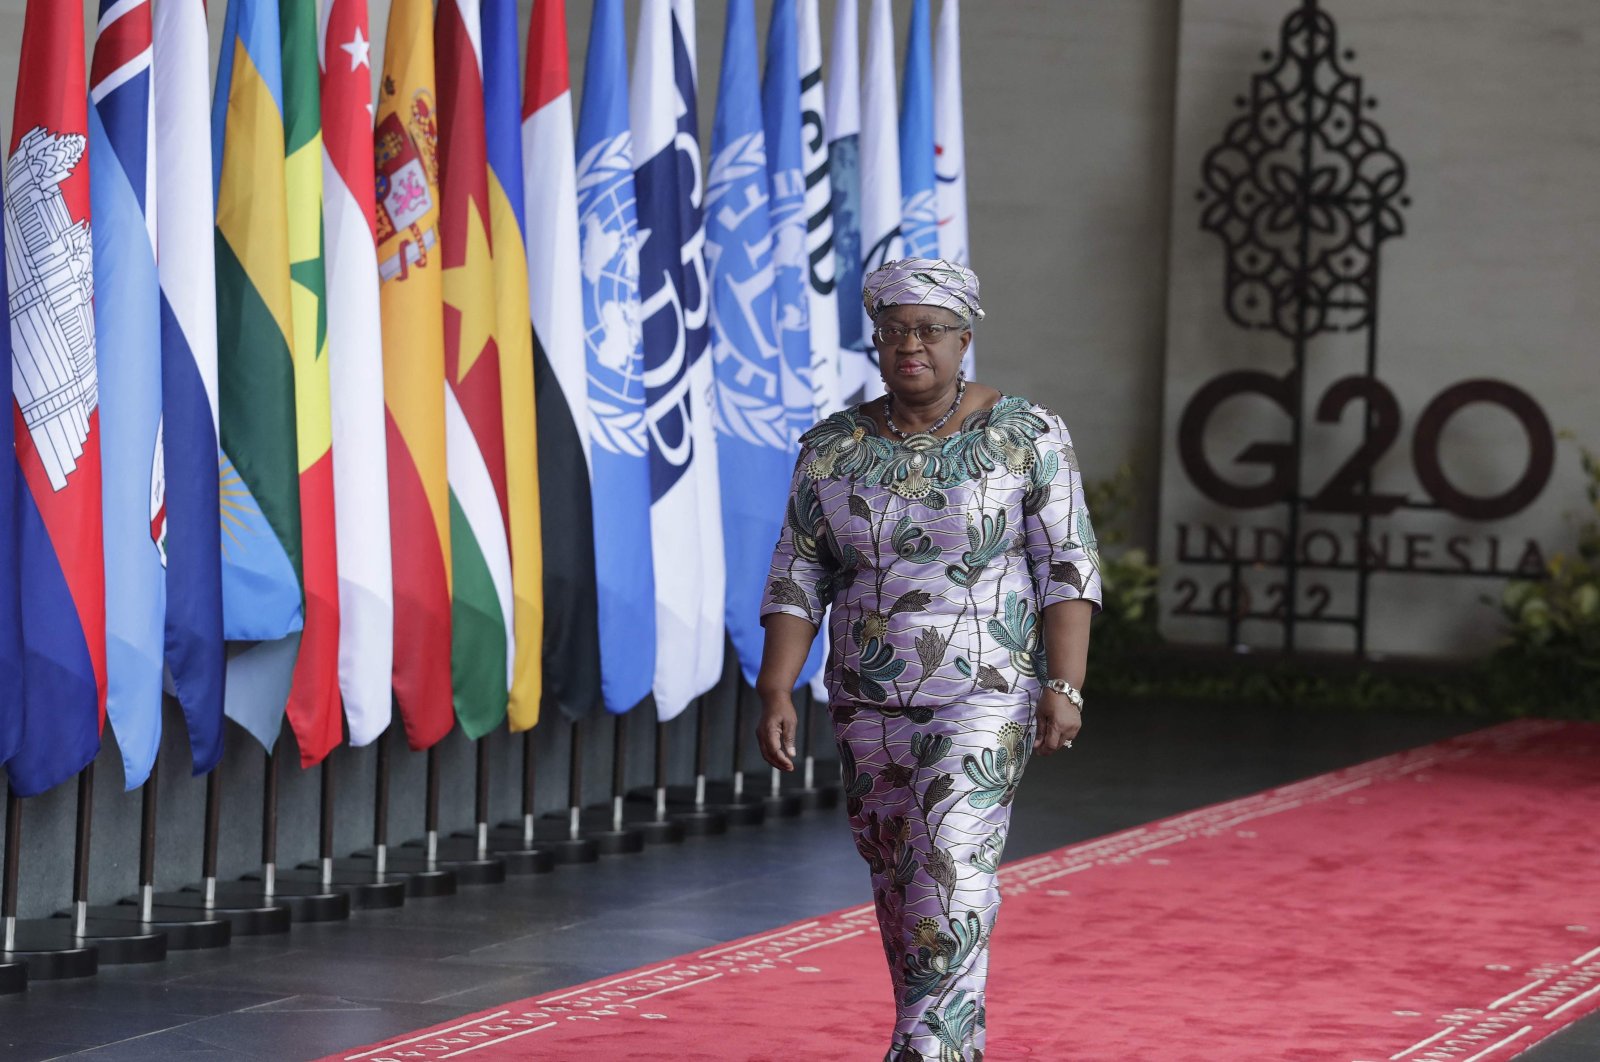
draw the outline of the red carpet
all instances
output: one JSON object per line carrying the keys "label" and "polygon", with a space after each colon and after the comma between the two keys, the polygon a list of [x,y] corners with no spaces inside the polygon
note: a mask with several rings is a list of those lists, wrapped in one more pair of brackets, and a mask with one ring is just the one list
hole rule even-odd
{"label": "red carpet", "polygon": [[[1600,725],[1520,721],[1007,865],[1002,871],[1005,897],[991,963],[988,1062],[1034,1057],[1059,1062],[1334,1060],[1341,1062],[1503,1062],[1600,1005]],[[597,982],[522,1000],[429,1030],[329,1056],[342,1062],[451,1058],[621,1061],[878,1060],[886,1046],[893,1013],[872,911],[863,906]],[[1025,783],[1017,814],[1028,812]]]}

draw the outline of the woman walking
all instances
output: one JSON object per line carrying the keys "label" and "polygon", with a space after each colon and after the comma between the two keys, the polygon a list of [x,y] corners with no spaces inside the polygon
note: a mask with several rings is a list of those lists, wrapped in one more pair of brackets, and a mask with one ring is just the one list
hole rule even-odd
{"label": "woman walking", "polygon": [[768,763],[792,770],[797,722],[790,692],[830,604],[827,682],[855,843],[868,865],[897,1007],[897,1023],[885,1062],[978,1062],[983,1056],[988,948],[1000,901],[996,878],[1015,792],[1029,754],[1070,748],[1079,731],[1090,619],[1100,600],[1099,560],[1070,437],[1059,416],[1026,400],[962,378],[960,368],[974,319],[983,319],[973,272],[941,260],[907,259],[889,263],[866,278],[864,295],[887,395],[827,418],[805,434],[762,608],[766,639],[758,690],[764,707],[757,734]]}

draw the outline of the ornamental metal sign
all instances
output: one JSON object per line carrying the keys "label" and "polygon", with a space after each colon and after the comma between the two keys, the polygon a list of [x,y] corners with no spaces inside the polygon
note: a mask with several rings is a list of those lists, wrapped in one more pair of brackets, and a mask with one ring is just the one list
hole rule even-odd
{"label": "ornamental metal sign", "polygon": [[[1563,227],[1600,241],[1593,210],[1558,198],[1575,153],[1591,175],[1600,171],[1600,150],[1579,138],[1552,140],[1548,159],[1529,156],[1521,116],[1538,109],[1533,70],[1581,69],[1581,50],[1550,37],[1541,51],[1521,41],[1499,64],[1530,69],[1530,81],[1477,112],[1473,80],[1490,76],[1470,63],[1437,63],[1439,19],[1421,19],[1418,4],[1348,3],[1361,35],[1376,44],[1368,70],[1323,3],[1305,0],[1282,19],[1271,47],[1260,48],[1272,6],[1260,0],[1197,0],[1184,6],[1175,163],[1181,196],[1175,194],[1161,527],[1163,630],[1176,641],[1267,648],[1450,654],[1479,650],[1492,640],[1496,615],[1481,603],[1509,578],[1537,576],[1565,536],[1561,512],[1582,499],[1557,450],[1558,425],[1593,446],[1594,357],[1572,357],[1597,315],[1585,306],[1569,322],[1542,317],[1525,292],[1551,264],[1530,239]],[[1462,181],[1508,169],[1558,176],[1526,188],[1523,200],[1494,202]],[[1529,18],[1509,11],[1452,25],[1468,56],[1495,47],[1508,22]],[[1596,24],[1600,18],[1573,10],[1544,16]],[[1407,165],[1412,142],[1424,147],[1425,166]],[[1407,103],[1380,109],[1379,89]],[[1418,239],[1431,244],[1412,255],[1400,250]]]}

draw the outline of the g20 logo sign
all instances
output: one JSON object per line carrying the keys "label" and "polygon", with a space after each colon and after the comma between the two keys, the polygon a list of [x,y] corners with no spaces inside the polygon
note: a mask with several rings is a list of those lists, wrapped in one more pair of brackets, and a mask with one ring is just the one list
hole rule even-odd
{"label": "g20 logo sign", "polygon": [[[1410,438],[1411,464],[1428,500],[1421,507],[1438,508],[1466,519],[1488,521],[1515,515],[1537,498],[1551,478],[1555,455],[1555,435],[1545,414],[1531,395],[1509,383],[1492,379],[1472,379],[1453,384],[1434,397],[1418,416]],[[1184,407],[1178,427],[1179,457],[1191,482],[1206,497],[1229,508],[1252,509],[1289,501],[1297,491],[1298,470],[1292,442],[1253,442],[1234,458],[1234,464],[1263,466],[1270,471],[1264,482],[1240,483],[1225,476],[1205,454],[1204,437],[1211,418],[1226,399],[1255,394],[1278,406],[1292,422],[1298,380],[1293,372],[1281,377],[1255,370],[1240,370],[1221,374],[1201,387]],[[1403,495],[1363,491],[1380,460],[1400,441],[1402,416],[1396,395],[1376,377],[1351,375],[1333,382],[1317,401],[1313,415],[1318,423],[1339,424],[1353,403],[1365,404],[1356,414],[1370,418],[1365,436],[1329,479],[1305,500],[1312,512],[1381,516],[1415,502]],[[1470,494],[1452,482],[1441,458],[1441,440],[1452,419],[1472,404],[1496,405],[1517,420],[1528,442],[1527,461],[1514,484],[1491,496]]]}

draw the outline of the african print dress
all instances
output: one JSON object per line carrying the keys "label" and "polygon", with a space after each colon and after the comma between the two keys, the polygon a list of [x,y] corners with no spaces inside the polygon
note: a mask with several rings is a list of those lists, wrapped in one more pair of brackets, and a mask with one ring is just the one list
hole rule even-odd
{"label": "african print dress", "polygon": [[853,409],[836,414],[805,433],[761,614],[788,613],[821,623],[828,605],[830,703],[856,845],[869,866],[899,1016],[887,1059],[975,1062],[983,1057],[987,950],[999,906],[996,872],[1006,839],[1009,810],[1033,740],[1033,710],[1046,670],[1040,611],[1049,604],[1079,598],[1100,600],[1099,561],[1070,436],[1058,416],[1019,397],[1005,397],[990,410],[972,414],[952,436],[914,435],[902,442],[881,437],[873,420]]}

